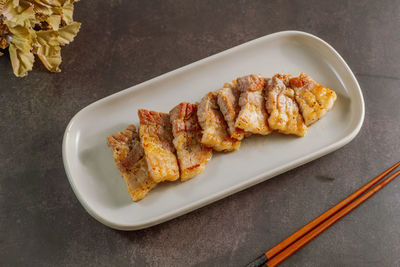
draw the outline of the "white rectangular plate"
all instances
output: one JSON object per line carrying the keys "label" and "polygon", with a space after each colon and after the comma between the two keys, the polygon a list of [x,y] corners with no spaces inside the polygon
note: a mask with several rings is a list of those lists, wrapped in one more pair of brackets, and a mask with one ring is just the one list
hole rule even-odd
{"label": "white rectangular plate", "polygon": [[[110,227],[123,230],[133,230],[148,227],[168,220],[203,206],[329,153],[343,146],[352,140],[360,130],[364,116],[364,103],[361,90],[352,72],[340,55],[329,44],[314,36],[303,32],[293,31],[286,31],[265,36],[199,61],[102,99],[84,108],[73,117],[66,129],[63,141],[63,157],[65,169],[71,185],[77,197],[86,210],[97,220]],[[124,183],[114,163],[111,152],[106,143],[106,137],[114,132],[122,130],[129,124],[138,125],[137,109],[142,108],[163,112],[167,112],[181,101],[196,102],[207,92],[219,89],[224,83],[244,75],[254,73],[269,77],[278,72],[295,75],[304,71],[320,83],[336,91],[338,98],[333,109],[321,120],[310,127],[306,136],[302,138],[277,134],[266,136],[253,136],[243,141],[239,151],[225,154],[216,153],[208,164],[204,173],[185,183],[176,182],[160,184],[144,199],[137,203],[132,202]]]}

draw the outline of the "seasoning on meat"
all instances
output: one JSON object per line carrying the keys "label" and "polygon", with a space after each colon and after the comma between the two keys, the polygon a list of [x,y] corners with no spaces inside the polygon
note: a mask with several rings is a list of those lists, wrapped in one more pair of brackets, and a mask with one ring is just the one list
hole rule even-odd
{"label": "seasoning on meat", "polygon": [[294,90],[289,87],[289,76],[277,74],[272,77],[273,78],[268,80],[265,92],[266,104],[266,108],[269,115],[268,122],[270,129],[277,130],[281,133],[288,134],[294,134],[301,137],[305,135],[307,131],[307,127],[304,122],[303,118],[299,111],[299,108],[295,100]]}
{"label": "seasoning on meat", "polygon": [[241,93],[239,100],[240,111],[234,126],[238,128],[242,129],[246,132],[254,133],[255,134],[268,135],[271,131],[267,123],[268,115],[265,109],[265,101],[263,95],[263,90],[265,86],[265,82],[264,78],[259,75],[249,75],[237,79],[238,88]]}
{"label": "seasoning on meat", "polygon": [[179,169],[177,160],[175,154],[175,149],[172,141],[173,139],[172,130],[169,115],[165,113],[161,113],[141,109],[137,111],[140,121],[139,133],[141,142],[145,153],[150,177],[156,182],[167,181],[165,180],[172,181],[179,179]]}
{"label": "seasoning on meat", "polygon": [[239,140],[232,138],[228,132],[228,126],[223,117],[222,113],[221,113],[217,104],[217,93],[213,92],[208,92],[202,99],[199,105],[198,113],[199,122],[202,129],[202,136],[201,143],[207,146],[212,148],[217,151],[222,151],[227,152],[237,150],[239,147],[241,142]]}
{"label": "seasoning on meat", "polygon": [[240,92],[237,88],[235,80],[231,83],[226,83],[222,89],[217,92],[217,102],[219,106],[220,110],[223,115],[225,120],[228,125],[228,130],[231,137],[241,141],[244,137],[244,132],[242,129],[235,127],[235,123],[240,110],[239,102]]}
{"label": "seasoning on meat", "polygon": [[176,149],[180,170],[181,181],[185,181],[203,172],[207,163],[211,157],[212,153],[212,149],[207,147],[201,143],[202,134],[197,115],[197,105],[184,102],[179,104],[170,111],[170,119],[172,126],[172,130],[174,138],[173,143]]}
{"label": "seasoning on meat", "polygon": [[117,164],[117,166],[121,174],[124,178],[129,192],[133,201],[138,201],[144,198],[151,189],[155,187],[157,183],[152,180],[149,176],[143,149],[140,143],[138,134],[134,125],[129,125],[125,130],[115,133],[112,135],[107,137],[108,144],[112,151],[114,160]]}
{"label": "seasoning on meat", "polygon": [[290,81],[290,86],[294,89],[295,93],[295,98],[298,104],[306,125],[308,126],[312,124],[318,120],[322,117],[332,108],[337,97],[335,92],[319,84],[306,74],[300,73],[299,77],[291,78]]}

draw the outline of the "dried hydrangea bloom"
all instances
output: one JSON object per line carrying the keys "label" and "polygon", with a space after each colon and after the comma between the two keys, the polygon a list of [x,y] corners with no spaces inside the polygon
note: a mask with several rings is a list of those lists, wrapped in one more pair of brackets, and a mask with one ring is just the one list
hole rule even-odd
{"label": "dried hydrangea bloom", "polygon": [[32,69],[34,61],[34,55],[36,54],[48,70],[54,72],[60,72],[61,56],[61,47],[73,41],[80,28],[80,23],[73,21],[73,5],[75,0],[56,1],[34,0],[36,1],[22,0],[10,0],[8,1],[0,0],[0,26],[5,25],[8,31],[7,36],[2,37],[0,32],[0,45],[5,48],[8,48],[13,69],[15,75],[19,77],[25,76]]}

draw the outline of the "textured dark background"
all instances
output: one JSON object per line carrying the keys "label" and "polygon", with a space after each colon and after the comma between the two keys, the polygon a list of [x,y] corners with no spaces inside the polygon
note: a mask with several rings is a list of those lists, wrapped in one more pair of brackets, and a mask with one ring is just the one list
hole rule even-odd
{"label": "textured dark background", "polygon": [[[63,49],[63,73],[49,74],[38,62],[30,74],[23,79],[14,77],[7,56],[0,59],[0,266],[72,266],[145,266],[242,266],[345,197],[378,173],[400,159],[400,1],[191,1],[86,1],[76,3],[75,19],[84,23],[75,41]],[[90,103],[126,88],[221,51],[270,33],[289,29],[305,31],[316,35],[328,42],[342,55],[356,75],[362,88],[366,104],[365,122],[358,136],[343,148],[322,158],[191,213],[154,227],[140,231],[122,232],[105,227],[87,214],[72,192],[63,167],[61,149],[63,133],[67,124],[74,114]],[[282,266],[400,266],[400,178],[331,228],[285,262]]]}

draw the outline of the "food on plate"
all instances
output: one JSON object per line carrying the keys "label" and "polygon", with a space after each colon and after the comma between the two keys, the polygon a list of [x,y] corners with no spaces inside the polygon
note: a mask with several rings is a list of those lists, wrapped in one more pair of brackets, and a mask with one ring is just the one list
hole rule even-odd
{"label": "food on plate", "polygon": [[207,147],[201,143],[202,134],[197,115],[197,105],[184,102],[179,104],[170,111],[170,119],[172,126],[172,132],[174,137],[173,142],[176,149],[180,170],[180,175],[181,181],[185,181],[203,172],[207,163],[211,157],[212,153],[212,149]]}
{"label": "food on plate", "polygon": [[149,176],[143,149],[140,143],[138,134],[134,125],[129,125],[125,130],[115,133],[112,135],[107,137],[107,142],[112,151],[114,160],[121,174],[124,178],[129,192],[133,201],[138,201],[144,198],[151,189],[155,187],[157,183],[152,180]]}
{"label": "food on plate", "polygon": [[295,100],[295,95],[294,90],[289,87],[289,76],[285,75],[275,74],[272,78],[267,81],[267,85],[265,90],[266,108],[269,115],[268,122],[270,128],[284,134],[293,134],[301,137],[305,135],[307,131],[307,127],[304,122],[302,115],[300,113],[298,105]]}
{"label": "food on plate", "polygon": [[239,113],[234,126],[238,128],[242,129],[246,132],[254,133],[255,134],[267,135],[272,132],[267,122],[268,118],[268,115],[265,108],[265,101],[263,95],[263,91],[265,86],[265,82],[264,78],[260,75],[255,75],[250,75],[238,78],[237,81],[238,88],[240,92],[239,105],[241,109]]}
{"label": "food on plate", "polygon": [[242,142],[236,139],[232,138],[228,132],[228,126],[224,119],[222,114],[219,109],[217,102],[217,93],[213,92],[208,92],[202,99],[199,105],[197,114],[198,114],[199,121],[202,131],[201,143],[207,146],[212,148],[217,151],[222,151],[227,152],[237,150]]}
{"label": "food on plate", "polygon": [[318,120],[323,116],[332,108],[335,101],[337,97],[334,91],[321,85],[314,81],[311,77],[304,73],[300,73],[299,77],[295,77],[290,79],[290,86],[294,89],[295,93],[295,98],[300,108],[301,113],[307,126],[311,125]]}
{"label": "food on plate", "polygon": [[148,167],[150,177],[156,182],[166,181],[173,181],[179,179],[179,169],[177,160],[175,154],[175,148],[173,144],[173,137],[169,114],[152,111],[150,111],[143,109],[139,109],[138,114],[140,122],[139,132],[141,143],[143,147]]}
{"label": "food on plate", "polygon": [[144,198],[150,190],[163,181],[176,181],[180,176],[182,183],[203,172],[212,155],[212,150],[227,152],[238,150],[242,139],[252,134],[268,135],[274,130],[284,134],[291,134],[303,137],[307,132],[307,127],[317,121],[332,108],[337,97],[335,92],[319,84],[306,74],[301,73],[297,78],[288,75],[276,74],[270,79],[265,79],[260,75],[249,75],[238,78],[230,83],[226,83],[222,89],[207,93],[198,104],[183,102],[174,107],[169,114],[141,109],[137,110],[140,122],[139,136],[134,125],[129,125],[127,129],[107,137],[108,144],[112,150],[114,159],[120,172],[124,178],[133,201],[138,201]]}
{"label": "food on plate", "polygon": [[244,132],[242,129],[235,127],[235,123],[240,110],[239,102],[240,92],[237,88],[236,80],[231,83],[225,83],[224,87],[217,92],[217,102],[220,110],[223,115],[225,120],[228,125],[228,130],[231,137],[241,141],[244,137]]}

